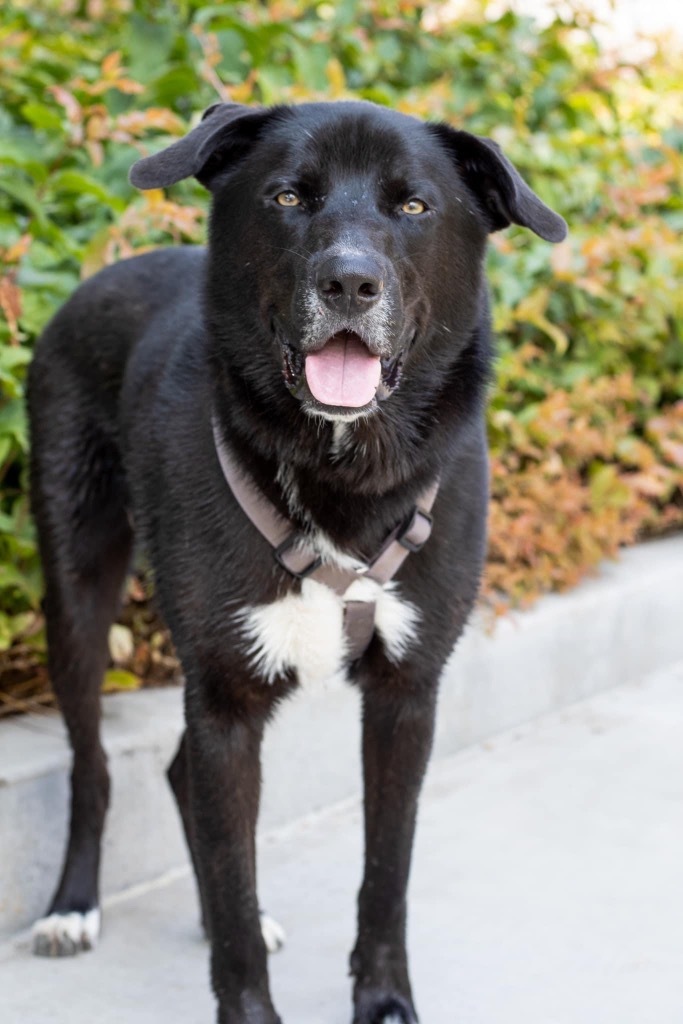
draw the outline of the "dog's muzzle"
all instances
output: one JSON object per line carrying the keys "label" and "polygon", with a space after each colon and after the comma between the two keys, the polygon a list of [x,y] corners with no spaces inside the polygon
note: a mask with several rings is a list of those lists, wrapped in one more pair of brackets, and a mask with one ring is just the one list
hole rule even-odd
{"label": "dog's muzzle", "polygon": [[353,410],[370,408],[376,400],[383,401],[391,395],[400,382],[404,358],[410,344],[405,345],[398,353],[385,357],[372,353],[360,335],[344,328],[330,337],[313,352],[304,353],[280,337],[283,365],[283,375],[286,387],[296,398],[312,400],[321,407]]}
{"label": "dog's muzzle", "polygon": [[397,289],[390,268],[378,254],[332,247],[310,264],[311,276],[296,306],[300,326],[296,335],[276,329],[282,351],[284,380],[291,393],[306,404],[307,411],[325,415],[336,411],[343,416],[374,411],[378,401],[387,398],[398,385],[407,344],[398,349],[395,331]]}

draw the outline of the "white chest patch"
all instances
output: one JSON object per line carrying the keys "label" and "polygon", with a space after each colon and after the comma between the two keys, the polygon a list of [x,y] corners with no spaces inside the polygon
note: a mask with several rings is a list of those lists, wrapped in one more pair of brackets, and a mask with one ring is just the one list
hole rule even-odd
{"label": "white chest patch", "polygon": [[[328,587],[313,580],[304,579],[300,594],[292,594],[270,604],[247,607],[238,616],[252,666],[268,683],[272,683],[287,670],[295,670],[302,687],[344,676],[346,641],[343,627],[344,599]],[[419,613],[412,603],[399,599],[396,583],[391,582],[383,586],[371,580],[360,578],[349,587],[344,597],[356,601],[376,601],[375,625],[390,660],[398,663],[416,637]]]}

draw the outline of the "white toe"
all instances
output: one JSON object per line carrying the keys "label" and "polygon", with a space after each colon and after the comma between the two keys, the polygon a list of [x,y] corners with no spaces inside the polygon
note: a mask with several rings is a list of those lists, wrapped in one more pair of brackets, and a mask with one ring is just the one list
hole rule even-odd
{"label": "white toe", "polygon": [[286,941],[286,935],[285,931],[279,923],[265,913],[260,913],[260,919],[261,929],[266,947],[269,953],[275,953],[282,949]]}
{"label": "white toe", "polygon": [[95,908],[83,914],[78,912],[54,913],[37,921],[32,929],[32,938],[34,953],[46,956],[63,956],[74,955],[80,951],[93,949],[97,943],[100,931],[100,908]]}

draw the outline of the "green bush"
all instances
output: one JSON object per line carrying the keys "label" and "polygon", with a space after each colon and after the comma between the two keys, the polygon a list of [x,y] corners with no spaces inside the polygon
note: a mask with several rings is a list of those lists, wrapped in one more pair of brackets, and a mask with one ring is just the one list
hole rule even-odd
{"label": "green bush", "polygon": [[143,248],[202,238],[207,197],[195,183],[139,196],[126,182],[132,160],[182,133],[195,113],[218,98],[267,103],[355,95],[495,137],[538,192],[570,222],[570,238],[554,249],[517,228],[493,238],[489,262],[499,346],[498,383],[489,409],[493,472],[488,595],[495,603],[524,600],[546,589],[567,586],[618,545],[683,523],[683,348],[680,343],[682,254],[680,245],[683,130],[680,119],[681,57],[662,42],[635,66],[601,50],[585,13],[542,27],[509,11],[488,20],[476,5],[456,21],[439,23],[439,8],[404,0],[225,2],[114,0],[16,0],[0,26],[0,309],[0,651],[35,622],[41,581],[26,499],[26,430],[22,391],[32,343],[44,323],[82,278],[107,263]]}

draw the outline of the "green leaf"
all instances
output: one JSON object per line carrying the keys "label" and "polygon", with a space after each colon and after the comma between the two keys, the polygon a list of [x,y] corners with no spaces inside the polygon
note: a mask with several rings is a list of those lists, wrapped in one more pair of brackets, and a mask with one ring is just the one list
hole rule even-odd
{"label": "green leaf", "polygon": [[92,177],[80,172],[72,170],[64,170],[53,176],[50,183],[51,190],[57,198],[60,193],[92,196],[119,213],[125,209],[125,202],[113,194],[99,182]]}
{"label": "green leaf", "polygon": [[58,112],[51,108],[41,103],[33,101],[25,103],[20,109],[22,114],[26,120],[39,129],[50,130],[58,132],[62,131],[62,118]]}
{"label": "green leaf", "polygon": [[34,216],[41,227],[50,228],[44,211],[34,191],[29,184],[21,181],[15,177],[11,179],[6,174],[0,176],[0,191],[5,193],[19,205]]}
{"label": "green leaf", "polygon": [[36,582],[24,572],[12,565],[0,563],[0,591],[15,591],[22,595],[30,601],[32,605],[37,606],[41,591],[40,586],[36,587]]}
{"label": "green leaf", "polygon": [[35,614],[32,612],[24,612],[13,615],[8,615],[0,611],[0,651],[5,651],[9,649],[15,641],[20,638],[27,629],[35,623]]}
{"label": "green leaf", "polygon": [[22,401],[14,399],[4,402],[0,407],[0,435],[14,439],[22,449],[26,449],[28,444],[26,412]]}
{"label": "green leaf", "polygon": [[105,672],[102,690],[105,694],[121,690],[138,690],[141,686],[141,679],[133,673],[119,668],[112,668]]}

